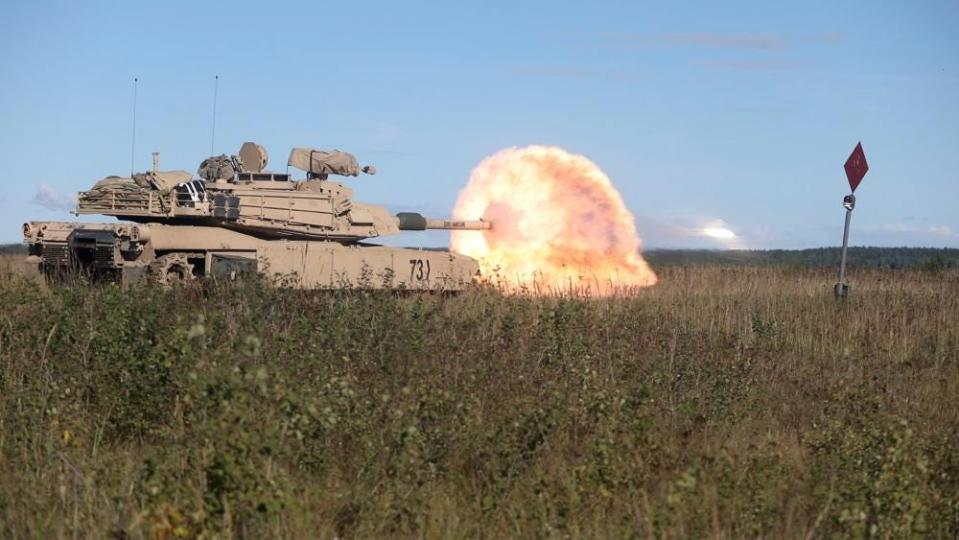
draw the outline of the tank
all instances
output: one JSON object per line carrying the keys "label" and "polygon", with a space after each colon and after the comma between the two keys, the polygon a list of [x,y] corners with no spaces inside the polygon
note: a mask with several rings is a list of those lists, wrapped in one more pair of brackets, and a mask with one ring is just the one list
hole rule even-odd
{"label": "tank", "polygon": [[237,155],[219,155],[204,160],[195,176],[185,171],[160,171],[155,153],[153,170],[124,177],[109,176],[78,195],[75,214],[114,216],[120,223],[30,222],[23,225],[24,242],[29,246],[28,260],[48,276],[82,274],[88,278],[126,284],[149,280],[165,284],[207,277],[232,280],[247,274],[261,273],[288,287],[328,289],[351,288],[460,291],[479,278],[479,263],[469,257],[444,250],[390,247],[374,244],[375,239],[405,231],[491,229],[491,222],[431,219],[410,211],[391,215],[386,208],[354,201],[352,188],[329,177],[350,177],[377,172],[373,166],[360,167],[354,155],[337,150],[292,149],[287,166],[303,171],[303,178],[265,170],[269,156],[261,146],[248,141]]}

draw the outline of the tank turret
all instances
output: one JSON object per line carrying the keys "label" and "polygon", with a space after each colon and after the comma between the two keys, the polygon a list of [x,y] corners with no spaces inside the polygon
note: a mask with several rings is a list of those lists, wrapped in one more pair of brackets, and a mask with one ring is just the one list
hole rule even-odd
{"label": "tank turret", "polygon": [[93,189],[79,193],[76,214],[103,214],[141,223],[192,224],[223,227],[267,239],[281,238],[332,241],[348,244],[397,233],[402,230],[419,231],[430,229],[483,229],[489,226],[471,222],[430,219],[411,213],[391,215],[384,207],[354,202],[352,189],[340,182],[329,180],[329,176],[357,176],[361,173],[375,174],[375,166],[361,166],[352,154],[338,150],[292,149],[287,165],[306,172],[306,178],[294,181],[288,173],[264,172],[267,159],[265,149],[250,142],[244,144],[239,156],[215,156],[204,160],[198,171],[200,179],[194,180],[184,171],[140,173],[130,178],[110,177],[96,184]]}
{"label": "tank turret", "polygon": [[[140,268],[164,281],[212,274],[220,257],[233,257],[248,265],[252,254],[258,268],[263,254],[272,254],[261,266],[314,275],[314,269],[300,268],[307,263],[285,264],[286,260],[310,259],[325,265],[320,282],[338,275],[355,278],[359,267],[389,267],[396,275],[394,256],[408,250],[368,245],[369,240],[406,231],[436,229],[480,231],[491,228],[490,222],[429,219],[417,213],[390,214],[385,207],[356,202],[350,187],[329,177],[376,173],[372,165],[361,166],[354,155],[338,150],[292,149],[286,165],[304,172],[305,178],[295,179],[288,173],[267,172],[268,153],[261,145],[245,142],[238,155],[212,156],[201,163],[196,177],[185,171],[159,171],[155,162],[154,170],[125,177],[107,177],[79,195],[75,214],[103,214],[144,226],[93,228],[80,224],[31,223],[25,226],[25,241],[33,246],[40,266],[62,266],[84,260],[109,271]],[[449,277],[461,285],[478,273],[478,265],[471,258],[449,253],[445,264],[423,250],[401,254],[414,268],[402,285],[414,288],[436,288],[429,280],[441,277],[433,272],[437,266],[450,266]],[[47,258],[43,252],[64,248],[69,254]],[[329,251],[330,259],[318,258],[306,254]]]}

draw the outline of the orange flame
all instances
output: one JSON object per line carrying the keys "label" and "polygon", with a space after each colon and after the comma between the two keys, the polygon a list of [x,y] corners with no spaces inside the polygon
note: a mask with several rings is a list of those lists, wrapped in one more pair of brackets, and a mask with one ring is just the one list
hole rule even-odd
{"label": "orange flame", "polygon": [[453,212],[455,219],[473,219],[480,217],[493,222],[493,229],[483,232],[453,231],[450,249],[476,258],[480,263],[483,275],[509,287],[525,288],[537,293],[585,289],[594,294],[608,295],[621,290],[654,285],[658,279],[639,252],[641,242],[636,232],[634,219],[609,179],[598,166],[584,156],[571,154],[557,147],[529,146],[502,150],[484,160],[472,171],[469,183],[460,194]]}

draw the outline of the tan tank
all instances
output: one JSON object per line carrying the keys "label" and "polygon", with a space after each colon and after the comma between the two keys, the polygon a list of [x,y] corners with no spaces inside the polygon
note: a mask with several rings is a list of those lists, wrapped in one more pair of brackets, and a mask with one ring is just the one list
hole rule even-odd
{"label": "tan tank", "polygon": [[215,156],[204,161],[198,170],[199,180],[186,171],[158,172],[154,153],[154,170],[127,178],[109,176],[78,196],[76,214],[101,214],[120,218],[121,223],[29,222],[23,225],[24,242],[29,246],[28,262],[35,263],[47,275],[81,273],[94,279],[128,283],[144,279],[167,283],[210,276],[232,280],[243,274],[262,273],[286,285],[304,288],[390,288],[439,291],[459,291],[478,278],[479,268],[475,259],[447,251],[388,247],[368,243],[374,239],[408,230],[446,229],[467,230],[490,229],[491,222],[428,219],[417,213],[390,214],[384,207],[354,202],[351,187],[328,179],[330,175],[351,176],[376,173],[372,166],[360,167],[352,153],[296,148],[291,153],[287,165],[305,171],[306,179],[293,180],[289,174],[266,172],[267,154],[261,146],[245,142],[238,156]]}

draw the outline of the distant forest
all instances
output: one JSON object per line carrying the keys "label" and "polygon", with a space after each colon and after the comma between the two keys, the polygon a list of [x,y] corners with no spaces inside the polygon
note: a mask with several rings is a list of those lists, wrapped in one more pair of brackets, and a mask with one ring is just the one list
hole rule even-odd
{"label": "distant forest", "polygon": [[[818,267],[826,267],[838,265],[840,254],[840,247],[794,250],[722,250],[656,249],[643,252],[645,257],[653,266],[674,265],[706,265],[721,264],[744,265],[776,265]],[[959,268],[959,248],[868,247],[850,247],[847,262],[852,266],[893,269],[902,268],[941,270]],[[0,245],[0,254],[26,253],[25,245],[17,244]]]}
{"label": "distant forest", "polygon": [[[742,265],[778,265],[816,267],[838,266],[841,249],[836,247],[793,250],[709,250],[663,249],[646,251],[643,256],[653,265],[725,264]],[[893,269],[902,268],[917,268],[929,270],[940,270],[959,268],[959,249],[954,248],[872,247],[849,247],[848,264],[852,266]]]}

